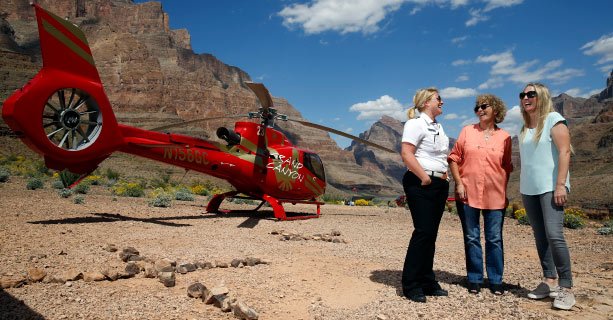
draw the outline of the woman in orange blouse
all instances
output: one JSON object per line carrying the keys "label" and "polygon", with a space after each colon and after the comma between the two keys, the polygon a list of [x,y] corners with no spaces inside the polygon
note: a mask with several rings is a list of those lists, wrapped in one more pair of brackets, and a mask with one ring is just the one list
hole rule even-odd
{"label": "woman in orange blouse", "polygon": [[482,212],[484,219],[486,269],[491,292],[500,295],[504,293],[502,282],[504,263],[502,232],[505,208],[507,204],[506,191],[510,173],[513,168],[511,160],[511,138],[507,132],[496,125],[504,120],[506,110],[504,102],[494,95],[484,94],[477,97],[474,111],[479,120],[477,124],[467,126],[463,128],[448,158],[450,169],[455,181],[456,202],[463,229],[468,283],[468,292],[475,294],[479,293],[483,278],[483,257],[480,239],[480,217]]}

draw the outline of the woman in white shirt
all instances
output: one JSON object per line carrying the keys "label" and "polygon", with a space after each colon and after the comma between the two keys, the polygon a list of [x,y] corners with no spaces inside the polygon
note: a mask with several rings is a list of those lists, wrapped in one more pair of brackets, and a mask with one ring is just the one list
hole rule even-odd
{"label": "woman in white shirt", "polygon": [[[442,113],[443,102],[436,88],[418,89],[413,100],[414,106],[408,112],[409,120],[405,123],[402,140],[401,157],[408,169],[403,178],[403,185],[414,226],[414,230],[407,251],[402,276],[403,295],[414,302],[426,302],[426,296],[447,296],[448,292],[441,287],[435,279],[433,268],[435,246],[438,230],[448,195],[449,183],[447,179],[449,140],[440,124],[436,122],[436,117]],[[415,117],[417,109],[420,113],[419,117]]]}

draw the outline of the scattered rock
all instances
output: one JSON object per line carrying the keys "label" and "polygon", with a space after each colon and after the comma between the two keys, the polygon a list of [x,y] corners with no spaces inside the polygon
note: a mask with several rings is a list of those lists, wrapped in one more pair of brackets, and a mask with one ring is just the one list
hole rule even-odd
{"label": "scattered rock", "polygon": [[111,252],[117,252],[118,250],[118,248],[113,244],[107,244],[102,248],[106,251]]}
{"label": "scattered rock", "polygon": [[130,275],[128,276],[133,276],[140,273],[141,272],[141,268],[137,263],[133,262],[128,262],[126,265],[124,270],[126,274]]}
{"label": "scattered rock", "polygon": [[29,268],[27,272],[27,277],[30,282],[38,282],[43,280],[47,274],[46,271],[43,270],[38,268]]}
{"label": "scattered rock", "polygon": [[187,293],[189,297],[198,298],[202,298],[205,293],[206,290],[207,292],[207,288],[202,284],[198,282],[191,284],[187,289]]}
{"label": "scattered rock", "polygon": [[232,309],[234,316],[239,318],[240,319],[250,320],[254,320],[258,319],[259,316],[257,312],[251,308],[241,301],[237,301],[232,307]]}
{"label": "scattered rock", "polygon": [[164,284],[165,287],[174,287],[175,285],[176,278],[175,277],[175,273],[173,272],[159,272],[158,274],[158,278],[160,282]]}
{"label": "scattered rock", "polygon": [[106,277],[103,273],[95,271],[96,272],[84,272],[82,276],[83,277],[83,281],[88,282],[98,281],[102,281],[106,279]]}

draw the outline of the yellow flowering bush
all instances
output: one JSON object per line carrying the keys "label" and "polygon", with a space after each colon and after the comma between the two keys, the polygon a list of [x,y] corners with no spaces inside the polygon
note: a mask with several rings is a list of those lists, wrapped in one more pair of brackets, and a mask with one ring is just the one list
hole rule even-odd
{"label": "yellow flowering bush", "polygon": [[114,185],[111,189],[112,193],[119,196],[132,197],[140,197],[144,196],[144,189],[140,183],[134,182],[121,181]]}
{"label": "yellow flowering bush", "polygon": [[372,206],[374,202],[363,199],[358,199],[355,201],[355,205],[358,206]]}

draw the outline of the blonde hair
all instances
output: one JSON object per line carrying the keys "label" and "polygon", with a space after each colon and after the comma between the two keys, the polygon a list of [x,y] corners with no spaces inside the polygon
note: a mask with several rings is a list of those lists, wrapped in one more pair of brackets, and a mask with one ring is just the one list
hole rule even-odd
{"label": "blonde hair", "polygon": [[435,93],[438,93],[438,89],[434,87],[429,87],[431,88],[419,89],[413,98],[413,106],[407,112],[408,119],[412,119],[416,117],[415,113],[415,109],[421,112],[425,106],[425,103],[430,100]]}
{"label": "blonde hair", "polygon": [[530,123],[530,118],[528,114],[524,109],[520,99],[520,108],[524,123],[520,132],[520,140],[523,141],[526,131],[527,126],[536,126],[536,132],[532,139],[536,143],[540,140],[544,127],[544,123],[546,118],[549,113],[554,112],[553,104],[550,93],[547,87],[540,83],[536,82],[534,83],[529,83],[524,87],[524,91],[528,87],[533,87],[537,94],[536,104],[537,120],[537,124]]}

